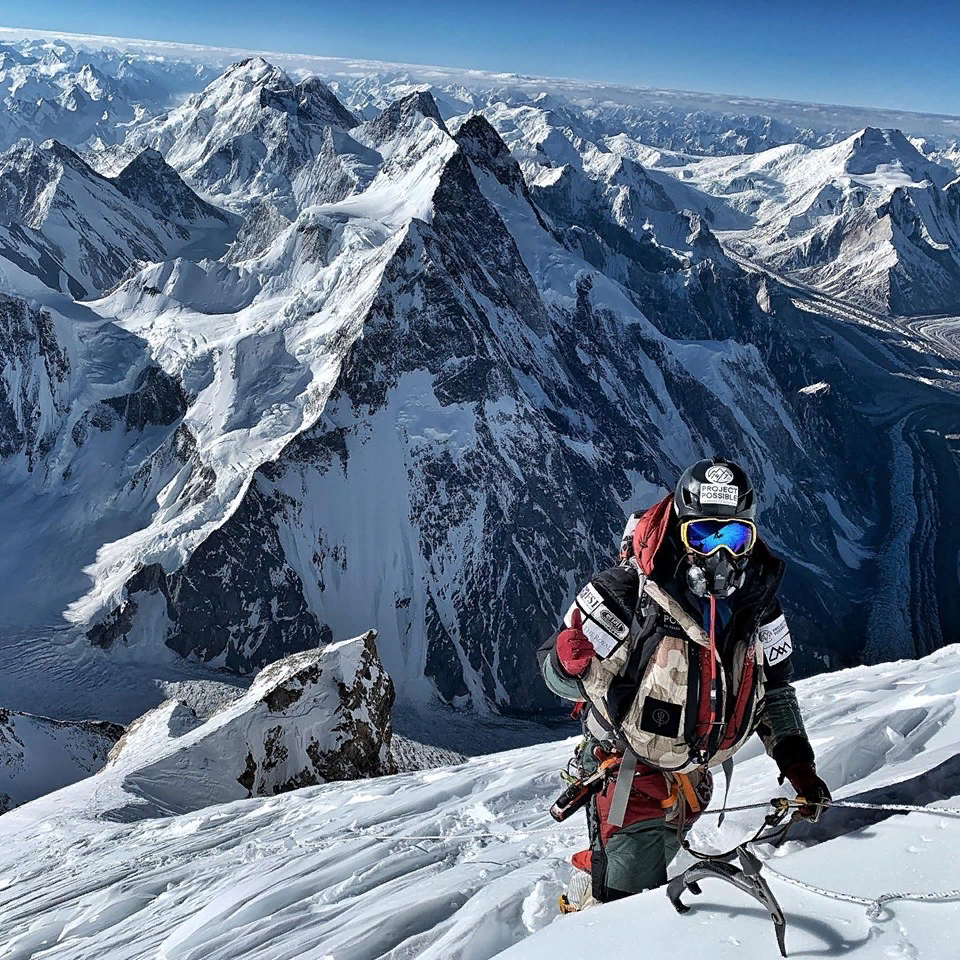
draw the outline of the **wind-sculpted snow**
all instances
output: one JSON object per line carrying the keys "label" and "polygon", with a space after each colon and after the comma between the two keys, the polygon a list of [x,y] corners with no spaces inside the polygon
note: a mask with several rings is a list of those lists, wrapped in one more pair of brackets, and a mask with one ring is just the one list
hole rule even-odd
{"label": "wind-sculpted snow", "polygon": [[[634,957],[641,931],[644,956],[657,960],[676,957],[678,943],[692,956],[777,956],[773,930],[766,913],[733,887],[707,880],[687,916],[678,916],[660,888],[571,917],[558,917],[556,899],[569,878],[569,856],[586,844],[582,816],[557,825],[546,811],[563,786],[558,774],[576,743],[571,739],[472,759],[461,765],[351,782],[332,783],[179,813],[156,808],[143,819],[117,823],[112,812],[130,800],[122,785],[133,777],[144,792],[165,785],[148,774],[159,753],[176,758],[178,744],[195,736],[174,714],[156,715],[157,727],[138,731],[135,750],[97,775],[0,817],[0,940],[11,957],[42,952],[52,960],[89,956],[110,960],[156,957],[255,960],[335,956],[339,960],[486,960],[496,956],[558,960],[595,956]],[[956,888],[959,818],[935,810],[960,805],[960,726],[957,715],[957,646],[922,660],[844,672],[799,683],[800,700],[824,775],[837,800],[925,804],[931,812],[904,815],[833,808],[814,826],[797,828],[783,847],[760,846],[765,875],[786,912],[790,955],[855,957],[951,957],[958,914],[958,902],[926,903],[889,902],[876,918],[862,904],[834,901],[787,884],[777,873],[844,894],[873,898],[889,892],[935,893]],[[756,738],[738,757],[729,804],[764,804],[784,792]],[[718,830],[715,816],[703,817],[690,837],[699,850],[725,850],[755,833],[764,810],[732,812]],[[184,782],[193,783],[203,765],[184,764]],[[685,853],[670,866],[673,875],[691,862]],[[213,761],[205,768],[209,782],[222,772]]]}

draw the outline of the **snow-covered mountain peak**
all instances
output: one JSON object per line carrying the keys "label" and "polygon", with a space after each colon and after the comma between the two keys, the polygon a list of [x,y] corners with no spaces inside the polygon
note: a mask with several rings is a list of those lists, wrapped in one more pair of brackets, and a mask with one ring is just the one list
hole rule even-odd
{"label": "snow-covered mountain peak", "polygon": [[324,117],[331,126],[337,126],[345,130],[350,130],[357,126],[360,122],[337,98],[329,86],[317,77],[309,76],[299,83],[297,88],[302,99],[311,104],[312,112],[315,116]]}
{"label": "snow-covered mountain peak", "polygon": [[34,229],[41,229],[45,221],[57,204],[63,202],[63,194],[94,188],[93,183],[101,179],[75,152],[56,140],[49,140],[39,145],[23,138],[0,156],[0,207],[3,222],[9,223],[18,218]]}
{"label": "snow-covered mountain peak", "polygon": [[284,87],[292,89],[293,83],[283,70],[269,62],[263,56],[254,56],[237,61],[227,68],[220,77],[208,86],[207,93],[213,96],[225,88],[233,90],[238,89],[233,85],[248,86],[246,85]]}
{"label": "snow-covered mountain peak", "polygon": [[[156,154],[137,158],[114,181],[101,175],[69,148],[54,140],[39,146],[24,139],[0,156],[0,216],[5,225],[18,224],[22,227],[1,255],[13,260],[57,290],[66,285],[90,293],[103,291],[117,283],[135,263],[161,260],[192,245],[197,251],[220,255],[236,230],[236,221],[197,197]],[[59,269],[52,269],[50,260],[59,261]]]}
{"label": "snow-covered mountain peak", "polygon": [[456,133],[456,139],[471,160],[490,172],[503,184],[514,191],[526,190],[526,184],[519,164],[499,134],[483,114],[476,113],[469,116],[459,127]]}
{"label": "snow-covered mountain peak", "polygon": [[187,185],[158,151],[148,148],[139,153],[112,181],[121,192],[140,206],[158,216],[186,226],[221,228],[231,223],[235,218],[200,199]]}
{"label": "snow-covered mountain peak", "polygon": [[[121,152],[127,154],[149,147],[160,152],[191,186],[229,207],[247,214],[263,199],[272,201],[290,218],[304,204],[339,198],[350,192],[361,175],[350,175],[353,167],[370,163],[362,148],[345,133],[358,123],[323,82],[313,78],[296,83],[283,71],[257,56],[234,65],[205,89],[168,114],[133,128]],[[338,158],[341,153],[351,158],[345,164]]]}
{"label": "snow-covered mountain peak", "polygon": [[356,132],[357,140],[377,150],[386,157],[391,155],[397,142],[403,138],[409,138],[424,120],[431,120],[444,134],[449,132],[432,96],[428,91],[417,90],[389,104],[378,117],[362,125]]}
{"label": "snow-covered mountain peak", "polygon": [[868,127],[838,146],[838,150],[842,150],[843,170],[853,176],[866,176],[879,174],[894,175],[899,172],[916,184],[927,180],[939,187],[945,186],[954,177],[954,172],[948,168],[932,161],[923,155],[900,130]]}

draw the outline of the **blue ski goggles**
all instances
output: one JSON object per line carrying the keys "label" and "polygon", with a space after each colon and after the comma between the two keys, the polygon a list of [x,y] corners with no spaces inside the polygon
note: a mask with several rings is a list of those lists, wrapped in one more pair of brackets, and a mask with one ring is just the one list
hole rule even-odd
{"label": "blue ski goggles", "polygon": [[752,521],[740,520],[708,519],[696,519],[683,522],[680,527],[680,537],[686,549],[702,556],[710,556],[723,549],[738,557],[748,554],[756,542],[756,530]]}

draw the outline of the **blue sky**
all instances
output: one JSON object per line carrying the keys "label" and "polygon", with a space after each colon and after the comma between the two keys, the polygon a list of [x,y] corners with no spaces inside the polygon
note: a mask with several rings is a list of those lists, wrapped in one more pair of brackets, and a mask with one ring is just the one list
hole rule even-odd
{"label": "blue sky", "polygon": [[954,67],[960,38],[960,4],[952,0],[899,2],[743,0],[656,0],[476,0],[470,3],[441,3],[434,0],[162,0],[88,0],[80,5],[73,0],[0,0],[0,25],[315,54],[454,66],[723,93],[960,114],[960,72]]}

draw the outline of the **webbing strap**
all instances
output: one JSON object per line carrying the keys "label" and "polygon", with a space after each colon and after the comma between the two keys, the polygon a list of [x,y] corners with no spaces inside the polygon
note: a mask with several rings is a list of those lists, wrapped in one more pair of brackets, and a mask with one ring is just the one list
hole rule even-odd
{"label": "webbing strap", "polygon": [[719,813],[718,828],[722,825],[725,817],[725,811],[729,795],[734,768],[734,761],[733,757],[729,757],[723,762],[721,767],[725,778],[725,787],[723,805]]}
{"label": "webbing strap", "polygon": [[631,749],[624,750],[616,781],[610,809],[607,820],[611,826],[622,827],[624,822],[637,764],[637,758]]}

